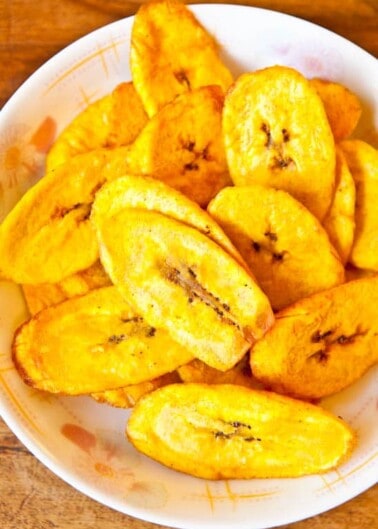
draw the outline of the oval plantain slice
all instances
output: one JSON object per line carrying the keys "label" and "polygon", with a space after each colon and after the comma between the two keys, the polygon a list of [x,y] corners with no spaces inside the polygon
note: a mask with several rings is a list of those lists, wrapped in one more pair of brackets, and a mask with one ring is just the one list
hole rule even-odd
{"label": "oval plantain slice", "polygon": [[210,199],[223,187],[231,183],[228,171],[222,137],[221,122],[221,117],[223,102],[223,95],[219,87],[209,86],[183,94],[167,105],[151,119],[131,146],[128,156],[129,174],[145,175],[154,177],[177,189],[202,206],[206,206]]}
{"label": "oval plantain slice", "polygon": [[275,326],[251,350],[251,367],[253,375],[274,391],[302,398],[316,399],[335,393],[353,383],[378,360],[378,323],[376,315],[376,308],[378,304],[378,276],[352,281],[304,299],[277,313]]}
{"label": "oval plantain slice", "polygon": [[3,275],[19,284],[55,283],[79,271],[90,267],[98,258],[98,245],[89,218],[92,203],[96,193],[106,180],[121,176],[125,171],[127,146],[112,150],[98,150],[78,156],[48,173],[33,187],[29,189],[8,215],[0,227],[0,268]]}
{"label": "oval plantain slice", "polygon": [[132,82],[120,84],[109,94],[91,104],[68,125],[59,136],[48,153],[46,160],[46,170],[48,171],[69,160],[74,156],[100,148],[111,148],[130,144],[135,139],[146,123],[148,119],[140,99],[134,87]]}
{"label": "oval plantain slice", "polygon": [[159,388],[174,383],[180,383],[180,378],[176,370],[174,371],[148,381],[142,382],[138,384],[130,385],[125,387],[91,394],[92,397],[98,402],[121,408],[132,408],[141,397]]}
{"label": "oval plantain slice", "polygon": [[221,248],[198,230],[156,212],[134,209],[129,209],[119,213],[97,228],[101,260],[111,279],[134,309],[155,327],[167,329],[173,339],[187,347],[193,354],[211,366],[221,370],[227,370],[240,360],[255,340],[260,338],[273,323],[273,316],[269,302],[249,273]]}
{"label": "oval plantain slice", "polygon": [[74,395],[104,391],[142,382],[158,377],[193,359],[193,355],[187,350],[173,341],[166,332],[152,327],[132,310],[119,293],[115,286],[95,290],[81,297],[71,299],[42,311],[21,326],[15,334],[12,348],[14,363],[24,381],[35,388],[55,393]]}
{"label": "oval plantain slice", "polygon": [[263,184],[287,191],[306,206],[318,219],[323,219],[330,205],[333,194],[335,175],[335,150],[333,137],[322,102],[316,91],[298,71],[282,66],[275,66],[240,76],[226,96],[223,113],[223,129],[227,160],[231,177],[235,185]]}
{"label": "oval plantain slice", "polygon": [[377,213],[378,195],[378,150],[366,143],[360,140],[344,140],[340,145],[356,185],[355,230],[355,235],[351,253],[349,259],[352,264],[358,268],[367,269],[378,271],[378,217]]}
{"label": "oval plantain slice", "polygon": [[205,479],[238,479],[294,477],[323,472],[335,468],[349,456],[355,444],[355,435],[345,422],[317,406],[275,394],[234,385],[211,385],[191,383],[187,384],[170,385],[155,391],[139,400],[132,412],[127,425],[127,438],[142,453],[173,469]]}
{"label": "oval plantain slice", "polygon": [[353,244],[355,227],[355,217],[356,187],[353,178],[349,170],[345,157],[340,149],[336,147],[336,185],[331,206],[323,222],[323,226],[327,233],[332,244],[337,251],[343,264],[347,262]]}
{"label": "oval plantain slice", "polygon": [[247,266],[236,249],[220,227],[207,212],[203,210],[200,206],[178,191],[158,180],[147,177],[127,175],[105,184],[97,194],[92,208],[91,217],[95,224],[103,224],[110,217],[127,208],[137,208],[156,211],[175,219],[195,228],[206,235],[225,250],[243,266]]}
{"label": "oval plantain slice", "polygon": [[255,276],[259,284],[269,298],[273,308],[277,310],[313,293],[329,288],[344,281],[344,268],[335,250],[330,243],[327,234],[319,222],[306,208],[286,192],[258,185],[231,187],[223,189],[208,206],[209,212],[226,233],[237,248]]}
{"label": "oval plantain slice", "polygon": [[349,137],[355,129],[361,116],[362,110],[361,104],[357,96],[350,90],[341,84],[321,79],[315,78],[310,80],[311,85],[315,88],[323,103],[334,137],[337,142]]}
{"label": "oval plantain slice", "polygon": [[22,287],[25,300],[31,315],[33,315],[45,308],[57,304],[74,297],[83,295],[92,290],[111,285],[110,280],[98,259],[92,266],[85,270],[76,273],[68,277],[57,283],[48,283],[33,285],[23,285]]}
{"label": "oval plantain slice", "polygon": [[215,40],[198,21],[190,10],[181,2],[174,0],[164,0],[144,4],[138,11],[135,17],[131,37],[130,64],[133,80],[147,112],[150,117],[180,94],[206,85],[219,85],[224,92],[229,87],[233,80],[230,72],[220,60],[218,46]]}

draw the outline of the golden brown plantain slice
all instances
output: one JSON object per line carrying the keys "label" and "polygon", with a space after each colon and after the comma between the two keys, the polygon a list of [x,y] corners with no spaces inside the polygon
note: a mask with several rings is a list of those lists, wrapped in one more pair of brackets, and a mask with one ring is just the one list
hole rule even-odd
{"label": "golden brown plantain slice", "polygon": [[173,469],[195,476],[207,479],[238,479],[294,477],[324,472],[335,468],[349,456],[355,444],[355,435],[345,422],[319,407],[283,396],[234,385],[192,384],[168,385],[140,399],[131,414],[126,431],[128,439],[142,453]]}
{"label": "golden brown plantain slice", "polygon": [[287,191],[306,206],[316,216],[322,221],[330,205],[334,188],[335,154],[334,141],[323,105],[316,91],[298,71],[282,66],[275,66],[240,76],[226,96],[223,114],[223,131],[227,158],[231,177],[236,185],[248,185],[254,183],[266,185]]}
{"label": "golden brown plantain slice", "polygon": [[114,286],[95,290],[81,297],[72,299],[42,311],[21,326],[15,334],[12,351],[14,362],[23,380],[35,388],[55,393],[61,393],[73,395],[104,391],[142,382],[158,377],[194,359],[190,352],[173,341],[166,332],[153,327],[135,313],[125,301]]}
{"label": "golden brown plantain slice", "polygon": [[187,364],[180,366],[177,370],[181,380],[186,383],[191,382],[211,384],[234,384],[254,388],[256,389],[259,384],[252,376],[249,361],[249,356],[247,353],[232,369],[225,371],[220,371],[207,365],[199,359],[195,359]]}
{"label": "golden brown plantain slice", "polygon": [[341,84],[316,78],[310,80],[311,85],[315,88],[323,103],[335,140],[340,141],[350,136],[356,127],[360,118],[362,111],[361,103],[356,95],[350,90]]}
{"label": "golden brown plantain slice", "polygon": [[337,147],[336,152],[336,185],[331,206],[323,222],[323,226],[327,233],[332,244],[337,251],[343,264],[347,262],[353,244],[355,227],[355,215],[356,189],[354,181],[347,164],[344,156],[341,150]]}
{"label": "golden brown plantain slice", "polygon": [[167,103],[173,100],[177,95],[203,86],[218,85],[225,91],[229,87],[233,80],[230,72],[219,58],[219,50],[216,41],[198,21],[188,8],[181,2],[173,0],[167,0],[147,3],[140,8],[135,17],[131,39],[130,64],[135,87],[141,98],[150,118]]}
{"label": "golden brown plantain slice", "polygon": [[221,370],[227,370],[240,360],[255,340],[260,338],[273,323],[273,316],[269,302],[249,273],[221,248],[198,230],[156,212],[134,209],[129,209],[119,213],[97,228],[101,260],[109,276],[134,309],[155,327],[167,329],[173,339],[187,347],[193,354],[211,366]]}
{"label": "golden brown plantain slice", "polygon": [[368,144],[360,140],[344,140],[340,145],[356,185],[355,231],[355,235],[351,253],[349,259],[352,264],[358,268],[367,269],[378,271],[378,216],[377,212],[378,196],[378,151]]}
{"label": "golden brown plantain slice", "polygon": [[378,323],[376,315],[376,308],[378,304],[378,276],[349,282],[321,293],[316,294],[298,302],[277,314],[275,326],[251,349],[251,366],[253,375],[274,391],[288,394],[301,398],[316,399],[335,393],[353,383],[378,360]]}
{"label": "golden brown plantain slice", "polygon": [[89,268],[72,275],[55,284],[46,283],[37,285],[23,285],[23,292],[30,314],[33,315],[37,313],[41,310],[48,307],[62,302],[70,298],[83,295],[92,290],[111,285],[110,280],[102,266],[99,259]]}
{"label": "golden brown plantain slice", "polygon": [[29,189],[8,215],[0,227],[0,268],[4,276],[20,284],[56,283],[69,276],[92,265],[98,258],[98,246],[89,218],[92,203],[96,193],[103,183],[124,173],[127,146],[112,150],[98,150],[78,156],[47,174],[33,187]]}
{"label": "golden brown plantain slice", "polygon": [[180,383],[180,378],[176,370],[174,372],[165,374],[157,378],[137,384],[131,385],[121,388],[95,393],[91,395],[96,401],[116,407],[125,408],[132,408],[140,398],[158,388],[174,383]]}
{"label": "golden brown plantain slice", "polygon": [[286,192],[257,185],[229,187],[222,190],[209,205],[209,212],[223,229],[237,248],[255,276],[259,284],[269,298],[273,308],[277,310],[313,293],[329,288],[344,281],[344,268],[325,231],[317,219],[301,204]]}
{"label": "golden brown plantain slice", "polygon": [[206,235],[225,250],[243,266],[247,266],[236,249],[223,231],[210,215],[197,204],[178,191],[160,181],[153,178],[127,175],[105,184],[96,195],[96,199],[92,209],[91,217],[97,225],[102,224],[110,217],[127,208],[137,208],[156,211],[175,219],[195,228]]}
{"label": "golden brown plantain slice", "polygon": [[231,183],[228,171],[223,144],[221,126],[221,115],[223,103],[223,95],[219,87],[209,86],[183,94],[167,105],[155,116],[151,119],[130,148],[128,157],[129,169],[128,173],[140,175],[148,175],[163,181],[167,184],[183,193],[202,206],[206,206],[210,199],[223,187]]}
{"label": "golden brown plantain slice", "polygon": [[74,156],[100,148],[111,148],[130,144],[135,139],[146,123],[148,119],[141,101],[134,87],[132,82],[120,84],[109,94],[91,104],[70,123],[59,136],[48,153],[46,160],[46,167],[48,171],[69,160]]}

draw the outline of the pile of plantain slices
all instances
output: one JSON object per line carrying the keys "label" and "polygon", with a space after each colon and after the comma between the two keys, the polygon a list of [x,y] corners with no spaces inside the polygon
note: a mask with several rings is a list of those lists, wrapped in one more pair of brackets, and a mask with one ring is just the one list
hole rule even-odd
{"label": "pile of plantain slices", "polygon": [[350,455],[357,440],[354,431],[342,420],[322,408],[320,399],[352,384],[378,360],[378,217],[375,210],[378,193],[378,151],[363,141],[350,138],[360,118],[361,105],[356,95],[338,83],[318,79],[308,80],[291,67],[274,66],[234,77],[221,59],[219,45],[185,5],[175,0],[163,0],[142,5],[134,19],[130,56],[132,82],[124,82],[77,116],[56,140],[47,157],[45,176],[22,197],[0,226],[0,269],[2,276],[21,285],[31,316],[15,333],[12,348],[14,362],[23,381],[37,389],[65,395],[92,395],[96,401],[131,409],[126,436],[139,451],[173,469],[206,479],[294,477],[333,470]]}

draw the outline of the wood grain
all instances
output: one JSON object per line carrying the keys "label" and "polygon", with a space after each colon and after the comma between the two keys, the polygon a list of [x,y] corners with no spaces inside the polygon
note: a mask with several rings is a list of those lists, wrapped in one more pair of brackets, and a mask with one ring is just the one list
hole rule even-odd
{"label": "wood grain", "polygon": [[[21,444],[0,418],[0,527],[4,529],[90,529],[94,528],[109,529],[149,529],[161,527],[129,517],[113,511],[79,493],[50,472]],[[0,108],[23,81],[51,56],[79,37],[99,27],[135,12],[137,3],[118,0],[86,0],[82,1],[68,0],[55,1],[51,0],[0,0]],[[378,0],[254,0],[251,5],[281,11],[309,20],[334,31],[359,45],[378,58]],[[304,521],[284,526],[284,529],[378,529],[378,484],[349,502],[328,512]]]}

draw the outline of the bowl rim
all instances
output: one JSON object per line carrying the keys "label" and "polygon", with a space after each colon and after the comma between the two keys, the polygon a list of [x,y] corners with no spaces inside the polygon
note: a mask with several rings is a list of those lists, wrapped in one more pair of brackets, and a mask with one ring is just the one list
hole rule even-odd
{"label": "bowl rim", "polygon": [[[83,480],[78,480],[55,458],[45,449],[37,444],[33,438],[12,416],[9,405],[0,392],[0,415],[13,433],[37,459],[57,476],[74,488],[96,501],[115,510],[147,522],[164,525],[168,524],[172,527],[183,528],[189,528],[183,517],[174,519],[170,519],[168,514],[158,514],[129,506],[126,510],[122,503],[111,498]],[[65,60],[75,49],[87,44],[95,37],[101,37],[111,30],[125,24],[131,26],[135,15],[131,15],[100,27],[84,35],[66,46],[51,57],[26,79],[6,102],[0,111],[0,122],[15,111],[20,98],[24,93],[38,85],[41,75],[47,75],[53,63],[57,60]],[[377,68],[377,59],[371,54],[356,44],[324,27],[299,17],[264,8],[244,5],[230,4],[204,3],[206,4],[187,4],[199,18],[214,10],[223,10],[226,16],[228,10],[249,13],[254,12],[278,20],[290,20],[296,24],[308,26],[322,33],[326,32],[331,38],[336,39],[349,49],[352,53],[364,54],[365,58],[372,61],[372,67]],[[307,508],[307,512],[295,518],[291,516],[286,517],[284,511],[281,523],[273,525],[276,527],[315,516],[344,503],[376,484],[376,478],[371,471],[371,481],[365,481],[356,486],[348,488],[348,494],[336,499],[330,497],[321,510],[317,507]],[[229,529],[230,523],[223,524],[216,520],[203,524],[209,527]],[[246,524],[239,524],[241,528],[251,527],[250,523]],[[259,529],[273,527],[270,525],[259,525]]]}

